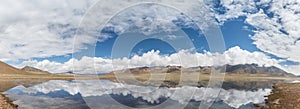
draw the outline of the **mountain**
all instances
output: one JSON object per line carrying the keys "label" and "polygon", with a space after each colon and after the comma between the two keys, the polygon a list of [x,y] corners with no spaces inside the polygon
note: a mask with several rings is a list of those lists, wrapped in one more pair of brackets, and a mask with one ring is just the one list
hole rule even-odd
{"label": "mountain", "polygon": [[55,74],[62,75],[74,75],[73,71],[66,71],[68,72],[57,73]]}
{"label": "mountain", "polygon": [[33,67],[27,66],[23,67],[21,70],[29,73],[36,74],[52,74],[50,72],[44,71]]}
{"label": "mountain", "polygon": [[119,70],[111,72],[111,73],[116,72],[128,73],[131,72],[133,74],[141,74],[153,72],[156,73],[176,73],[187,72],[192,73],[196,72],[205,73],[210,73],[212,67],[208,66],[192,67],[188,68],[184,68],[180,66],[156,66],[152,67],[143,67],[131,68],[123,70]]}
{"label": "mountain", "polygon": [[263,66],[259,66],[256,64],[241,64],[237,65],[226,65],[226,72],[236,74],[269,74],[275,76],[296,76],[290,73],[288,73],[281,69],[274,66],[268,67]]}
{"label": "mountain", "polygon": [[27,66],[21,69],[16,68],[5,63],[0,61],[0,74],[15,74],[13,75],[18,74],[52,74],[46,71],[41,70],[36,68]]}
{"label": "mountain", "polygon": [[127,73],[131,72],[133,74],[143,74],[152,72],[159,73],[180,73],[181,71],[181,66],[165,66],[167,67],[161,66],[157,66],[153,67],[142,67],[132,68],[124,70],[121,70],[113,71],[110,73],[117,72]]}
{"label": "mountain", "polygon": [[[184,68],[180,66],[156,66],[154,67],[144,67],[132,68],[124,70],[119,70],[111,72],[109,73],[117,72],[128,73],[130,72],[134,74],[151,73],[149,72],[160,73],[182,73],[180,72],[194,73],[199,72],[205,74],[209,74],[211,71],[213,67],[209,66],[202,66],[194,67]],[[283,70],[273,66],[269,67],[259,66],[256,64],[241,64],[237,65],[230,65],[220,66],[222,67],[226,67],[226,71],[225,69],[226,74],[264,74],[272,76],[295,76],[295,75],[288,73]],[[221,67],[216,67],[219,68]]]}
{"label": "mountain", "polygon": [[27,73],[23,71],[14,67],[9,65],[5,63],[0,61],[0,74],[23,74]]}

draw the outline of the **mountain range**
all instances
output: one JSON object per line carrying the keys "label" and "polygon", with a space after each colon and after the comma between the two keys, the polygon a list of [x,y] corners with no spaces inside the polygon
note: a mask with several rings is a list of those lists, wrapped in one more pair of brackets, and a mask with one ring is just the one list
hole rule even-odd
{"label": "mountain range", "polygon": [[5,63],[0,61],[0,74],[13,75],[17,75],[32,74],[52,74],[49,72],[45,71],[35,68],[34,67],[26,66],[21,69],[16,68]]}
{"label": "mountain range", "polygon": [[[156,66],[152,67],[140,67],[114,71],[113,71],[109,73],[120,72],[126,73],[130,72],[134,74],[150,73],[179,73],[183,72],[192,73],[200,73],[209,74],[214,67],[208,66],[202,66],[185,68],[180,66]],[[226,68],[225,72],[227,73],[225,74],[264,74],[272,76],[296,76],[294,75],[274,66],[267,67],[263,66],[259,66],[256,64],[240,64],[238,65],[229,65],[221,66]],[[0,61],[0,74],[51,74],[50,72],[44,71],[33,67],[27,66],[21,69],[16,68],[5,63]]]}
{"label": "mountain range", "polygon": [[202,66],[185,68],[181,66],[164,66],[144,67],[140,67],[127,69],[123,70],[119,70],[110,72],[111,73],[117,72],[128,73],[136,74],[149,73],[179,73],[183,72],[190,73],[197,73],[209,74],[212,70],[213,69],[224,68],[227,70],[224,70],[226,74],[261,74],[273,76],[296,76],[283,70],[274,66],[267,67],[263,66],[260,66],[256,64],[239,64],[237,65],[227,65],[216,67],[206,66]]}
{"label": "mountain range", "polygon": [[226,71],[227,73],[240,74],[267,74],[275,76],[294,76],[296,75],[287,72],[279,68],[274,66],[267,67],[261,66],[256,65],[258,64],[241,64],[237,65],[226,65]]}
{"label": "mountain range", "polygon": [[21,70],[29,73],[36,74],[52,74],[50,72],[41,70],[33,67],[27,66],[23,67]]}
{"label": "mountain range", "polygon": [[23,71],[20,69],[18,69],[5,63],[0,61],[0,74],[24,74],[28,72]]}

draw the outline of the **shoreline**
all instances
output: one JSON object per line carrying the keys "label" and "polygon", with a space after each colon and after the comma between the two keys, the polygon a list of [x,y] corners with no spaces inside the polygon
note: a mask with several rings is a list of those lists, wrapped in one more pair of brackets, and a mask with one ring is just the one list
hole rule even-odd
{"label": "shoreline", "polygon": [[[168,87],[176,87],[184,85],[194,86],[199,87],[207,85],[207,79],[208,81],[210,76],[206,74],[198,75],[192,73],[185,75],[184,81],[179,81],[181,80],[180,75],[176,73],[171,73],[173,74],[168,74],[164,75],[160,74],[149,75],[143,74],[137,74],[132,76],[139,81],[141,82],[139,83],[130,80],[133,78],[129,78],[128,75],[122,75],[117,78],[114,74],[98,75],[93,76],[63,75],[58,76],[56,75],[47,76],[43,75],[33,75],[35,76],[30,75],[14,77],[13,76],[5,77],[0,77],[0,86],[4,86],[0,88],[0,109],[17,109],[17,105],[13,104],[13,101],[12,101],[3,94],[1,93],[9,89],[18,85],[30,86],[41,83],[46,82],[50,80],[90,80],[94,79],[99,80],[109,80],[113,82],[123,82],[135,85],[145,85],[149,86]],[[234,81],[244,82],[259,81],[264,82],[272,80],[282,80],[282,81],[290,79],[295,79],[300,80],[300,78],[292,77],[274,77],[262,75],[225,75],[223,83]],[[197,75],[199,80],[193,80]],[[151,76],[155,77],[151,79],[150,78]],[[193,83],[196,82],[196,84],[191,84],[189,83]],[[269,109],[267,108],[260,108],[263,109]],[[241,85],[245,85],[242,82]],[[299,92],[300,90],[300,84],[299,87]],[[272,93],[274,89],[275,88],[273,88]],[[274,109],[278,109],[280,108],[276,108]],[[163,78],[161,77],[166,76]],[[121,81],[117,80],[120,79]],[[158,77],[160,78],[155,78]]]}
{"label": "shoreline", "polygon": [[1,92],[0,94],[0,109],[17,109],[18,106],[12,103],[14,102],[11,100],[3,94]]}
{"label": "shoreline", "polygon": [[276,83],[278,84],[274,84],[273,88],[270,94],[266,96],[265,102],[266,103],[262,105],[256,104],[255,105],[257,108],[262,109],[299,109],[300,107],[300,83]]}

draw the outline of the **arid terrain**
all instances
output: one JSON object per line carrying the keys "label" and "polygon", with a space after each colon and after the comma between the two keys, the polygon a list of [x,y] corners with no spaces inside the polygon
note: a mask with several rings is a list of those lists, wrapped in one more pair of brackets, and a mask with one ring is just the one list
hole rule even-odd
{"label": "arid terrain", "polygon": [[[64,80],[87,79],[104,79],[109,80],[114,82],[118,82],[137,85],[147,85],[165,87],[174,87],[186,85],[192,86],[201,87],[207,86],[209,79],[215,79],[221,81],[224,79],[223,85],[230,85],[233,81],[237,81],[235,88],[247,88],[248,84],[254,84],[259,80],[261,85],[273,83],[269,81],[277,80],[284,81],[286,80],[297,79],[299,78],[291,74],[285,72],[275,67],[260,67],[254,64],[244,65],[238,65],[234,66],[226,65],[226,71],[224,70],[225,73],[217,73],[213,76],[210,75],[216,70],[214,68],[207,66],[203,67],[199,67],[183,68],[180,66],[171,66],[143,67],[133,68],[122,70],[113,71],[107,74],[98,76],[99,75],[92,75],[84,76],[86,75],[64,74],[55,74],[35,68],[27,66],[21,69],[16,68],[2,62],[0,62],[0,93],[19,85],[23,85],[24,87],[28,87],[45,82],[52,80]],[[281,99],[292,96],[299,91],[293,88],[299,88],[299,86],[288,85],[290,87],[285,87],[286,85],[279,85],[275,87],[275,94],[270,95],[268,103],[277,103],[275,98],[279,97],[283,94],[285,97],[280,98],[280,102],[279,103],[284,105],[289,104],[287,99],[287,102],[281,101]],[[16,108],[4,95],[0,95],[0,109],[11,109]],[[294,96],[296,100],[289,103],[297,103],[299,100]],[[285,88],[288,88],[288,91],[281,91]],[[278,96],[277,92],[280,92]],[[271,108],[274,105],[270,105]]]}
{"label": "arid terrain", "polygon": [[12,104],[12,102],[4,96],[5,95],[0,94],[0,109],[15,109],[18,107],[16,105]]}
{"label": "arid terrain", "polygon": [[274,84],[272,92],[268,97],[267,95],[266,104],[262,106],[258,106],[259,108],[264,109],[299,109],[300,107],[300,83],[280,83],[275,85]]}
{"label": "arid terrain", "polygon": [[12,101],[11,101],[4,96],[5,95],[0,94],[0,109],[15,109],[18,107],[16,105],[12,104]]}
{"label": "arid terrain", "polygon": [[209,66],[199,67],[183,68],[180,66],[168,66],[164,67],[160,66],[152,67],[143,67],[133,68],[122,70],[113,71],[105,75],[98,76],[101,79],[107,79],[113,81],[123,82],[128,84],[145,85],[162,86],[173,87],[186,85],[195,86],[206,86],[209,79],[215,79],[219,81],[224,80],[224,82],[229,81],[241,81],[245,82],[258,81],[284,80],[298,79],[298,77],[283,71],[275,67],[259,67],[254,64],[250,64],[246,65],[239,65],[233,66],[227,65],[226,68],[225,73],[215,73],[213,77],[210,73],[215,71],[215,68]]}
{"label": "arid terrain", "polygon": [[1,62],[0,63],[0,105],[0,109],[14,109],[18,106],[12,104],[12,102],[2,94],[1,93],[11,88],[15,87],[19,85],[24,85],[22,86],[28,87],[33,85],[38,84],[45,82],[49,80],[56,79],[65,79],[63,80],[73,79],[74,77],[74,75],[62,75],[52,74],[48,72],[40,70],[35,68],[29,67],[28,66],[21,69],[16,68],[9,65],[5,63]]}

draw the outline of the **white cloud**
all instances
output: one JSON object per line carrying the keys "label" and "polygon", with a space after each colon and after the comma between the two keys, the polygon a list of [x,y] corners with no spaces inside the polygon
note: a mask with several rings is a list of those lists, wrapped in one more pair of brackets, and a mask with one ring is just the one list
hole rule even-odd
{"label": "white cloud", "polygon": [[[211,92],[213,92],[220,90],[216,88],[200,88],[188,86],[179,87],[175,88],[160,88],[149,86],[143,86],[129,85],[120,83],[116,83],[109,81],[88,80],[88,81],[62,81],[56,80],[58,81],[51,81],[41,84],[29,88],[21,87],[23,86],[16,87],[10,90],[16,90],[18,89],[25,93],[35,94],[41,92],[45,94],[56,91],[63,90],[68,92],[69,94],[74,95],[80,93],[84,97],[96,96],[100,96],[108,94],[121,94],[125,96],[130,94],[136,98],[140,97],[142,99],[152,103],[159,102],[159,98],[163,97],[171,99],[183,104],[189,102],[190,98],[196,101],[204,101],[209,102],[213,96],[204,96],[204,94],[210,95]],[[262,103],[264,100],[264,96],[269,94],[271,91],[271,89],[259,89],[255,91],[249,91],[232,89],[228,90],[221,89],[219,96],[215,99],[218,101],[222,101],[232,107],[238,108],[239,107],[251,103]],[[187,94],[185,93],[195,92],[193,95]],[[105,99],[109,101],[111,99]],[[178,91],[175,93],[173,92]]]}
{"label": "white cloud", "polygon": [[[278,57],[286,59],[290,61],[300,62],[299,52],[300,44],[300,31],[299,33],[300,27],[300,0],[262,0],[258,1],[252,0],[220,0],[220,5],[225,9],[220,9],[225,13],[223,14],[216,12],[221,10],[219,9],[215,9],[215,15],[218,20],[222,22],[243,16],[247,17],[246,18],[245,22],[253,26],[257,29],[251,37],[254,41],[253,43],[261,50],[267,53],[269,53]],[[300,71],[294,67],[298,65],[292,65],[287,68],[289,72],[293,72],[296,73]]]}
{"label": "white cloud", "polygon": [[[262,0],[258,1],[252,0],[221,0],[219,5],[223,7],[218,7],[215,11],[215,15],[217,19],[221,22],[228,21],[226,20],[237,18],[242,16],[246,16],[246,23],[250,24],[258,29],[255,33],[252,38],[254,40],[254,44],[260,49],[265,52],[270,53],[278,57],[285,58],[292,61],[300,62],[299,54],[300,54],[299,47],[300,49],[300,32],[298,31],[300,28],[300,0],[288,0],[284,1],[280,0]],[[217,11],[223,11],[222,15]],[[261,9],[265,7],[265,10]],[[268,6],[270,7],[268,10]]]}
{"label": "white cloud", "polygon": [[187,50],[182,50],[176,53],[169,55],[160,55],[158,51],[153,50],[143,54],[141,56],[135,55],[131,59],[125,58],[119,58],[111,60],[112,59],[107,59],[99,57],[89,57],[83,56],[80,60],[76,59],[71,59],[64,63],[52,62],[47,60],[39,61],[33,60],[29,61],[25,61],[21,64],[17,66],[22,67],[26,65],[35,67],[52,72],[58,73],[70,71],[74,68],[75,72],[82,73],[94,73],[95,71],[100,72],[108,72],[114,70],[129,68],[135,67],[148,66],[159,66],[176,65],[180,65],[186,67],[202,66],[221,65],[230,64],[234,65],[239,64],[250,64],[255,63],[261,66],[274,66],[281,67],[278,63],[282,62],[281,61],[273,59],[266,55],[260,52],[250,52],[243,50],[238,47],[233,47],[222,54],[206,52],[204,53],[192,53]]}
{"label": "white cloud", "polygon": [[289,72],[292,72],[297,75],[300,75],[300,64],[295,64],[297,65],[290,65],[282,66],[282,68]]}
{"label": "white cloud", "polygon": [[[10,1],[5,1],[1,2],[0,7],[0,38],[1,36],[0,45],[0,50],[1,54],[0,59],[5,61],[23,59],[28,59],[34,57],[46,57],[64,55],[68,54],[73,52],[73,40],[75,32],[80,20],[84,13],[92,3],[92,1],[78,0],[75,2],[71,0],[60,0],[42,1],[36,0],[22,1],[12,0]],[[85,40],[81,40],[80,44],[89,43],[93,41],[85,37]],[[74,50],[78,51],[79,48]]]}
{"label": "white cloud", "polygon": [[[300,0],[288,0],[284,1],[280,0],[263,0],[256,2],[253,0],[221,0],[220,5],[224,7],[224,14],[220,14],[216,12],[215,15],[218,20],[222,22],[243,16],[247,17],[245,22],[257,28],[254,35],[251,37],[254,41],[254,44],[260,49],[265,52],[270,53],[278,57],[285,58],[291,61],[300,62],[299,54],[300,54],[299,47],[300,49],[300,32],[297,30],[300,30]],[[265,10],[261,9],[265,7]],[[267,8],[269,5],[269,9]]]}
{"label": "white cloud", "polygon": [[[85,48],[86,43],[92,45],[96,42],[96,36],[99,36],[98,40],[102,41],[110,37],[106,35],[99,35],[99,29],[104,26],[111,17],[121,10],[130,5],[136,5],[136,0],[126,1],[112,0],[95,4],[94,0],[76,0],[76,3],[72,0],[37,1],[33,0],[25,1],[18,1],[12,0],[3,2],[0,5],[0,38],[1,36],[0,45],[0,51],[1,53],[0,60],[5,61],[13,61],[21,59],[29,59],[35,57],[43,58],[44,57],[59,56],[77,52]],[[178,10],[156,5],[140,5],[130,9],[130,11],[123,10],[108,23],[105,27],[112,27],[111,29],[117,33],[121,33],[128,29],[132,29],[137,28],[144,33],[149,34],[156,32],[165,31],[169,32],[177,29],[177,27],[171,22],[175,20],[181,20],[182,26],[191,26],[192,24],[190,20],[178,11],[186,11],[192,15],[198,15],[190,13],[209,13],[208,11],[203,11],[205,10],[202,2],[196,3],[178,0],[165,0],[161,3],[175,4],[184,10]],[[198,16],[196,20],[200,20],[206,15],[210,16],[207,14],[203,14],[203,16]],[[74,36],[76,31],[78,32],[78,39],[74,40]],[[85,18],[81,21],[81,20],[85,14]],[[73,48],[73,44],[77,44]],[[81,23],[80,27],[77,26]],[[91,9],[90,6],[94,6]]]}
{"label": "white cloud", "polygon": [[262,0],[259,2],[254,2],[257,0],[220,0],[220,2],[212,1],[207,5],[211,5],[210,7],[215,10],[215,15],[216,19],[222,23],[230,19],[232,19],[237,18],[241,16],[245,16],[248,14],[253,13],[257,11],[257,5],[261,5],[265,4],[269,2],[268,0]]}
{"label": "white cloud", "polygon": [[[254,44],[260,49],[264,51],[272,54],[278,57],[285,58],[291,61],[293,61],[300,62],[299,53],[300,55],[299,47],[300,49],[300,31],[299,33],[300,27],[300,7],[300,1],[294,0],[287,1],[283,1],[277,0],[279,1],[273,1],[273,2],[270,9],[266,11],[260,10],[259,12],[252,15],[248,15],[247,18],[246,22],[252,25],[258,29],[254,35],[253,35],[252,39],[254,39]],[[274,17],[268,17],[267,14],[273,13]]]}
{"label": "white cloud", "polygon": [[[124,6],[134,4],[135,0],[129,1],[108,1],[107,4],[99,4],[95,7],[102,5],[102,8],[93,10],[87,14],[86,18],[82,23],[81,28],[77,27],[81,19],[89,7],[93,5],[94,1],[77,0],[76,2],[70,0],[40,1],[19,1],[11,0],[0,3],[0,54],[0,60],[7,61],[22,59],[29,59],[35,57],[44,57],[59,56],[73,53],[85,48],[85,44],[91,44],[95,43],[95,34],[98,34],[99,28],[94,28],[100,26]],[[285,58],[292,61],[300,62],[299,54],[300,42],[299,40],[300,36],[300,20],[299,0],[289,0],[285,1],[275,0],[260,0],[258,3],[253,0],[222,0],[220,3],[226,10],[224,14],[215,14],[216,18],[221,22],[242,16],[247,16],[246,23],[250,24],[258,29],[253,36],[254,43],[261,50],[272,54],[278,57]],[[271,58],[260,52],[255,52],[251,53],[235,47],[222,54],[212,54],[208,52],[203,54],[184,51],[166,56],[160,56],[158,52],[149,52],[140,57],[136,56],[132,59],[115,59],[121,64],[114,67],[118,68],[127,64],[129,60],[131,66],[157,65],[178,64],[182,61],[183,65],[189,66],[197,64],[201,65],[230,64],[235,64],[256,63],[260,65],[274,65],[280,67],[279,61]],[[160,7],[153,5],[147,6],[139,6],[129,11],[125,11],[113,18],[106,26],[112,26],[114,31],[121,33],[127,29],[135,26],[147,33],[152,33],[158,30],[174,31],[174,25],[170,25],[170,21],[179,19],[185,21],[185,26],[191,26],[190,21],[175,10]],[[23,64],[35,66],[39,68],[54,72],[62,72],[71,70],[73,61],[78,63],[78,71],[87,72],[92,72],[94,67],[91,63],[95,59],[97,71],[105,72],[110,71],[112,67],[110,59],[98,58],[84,57],[80,60],[74,59],[64,63],[51,62],[47,60],[41,61],[24,61]],[[209,11],[203,11],[203,7],[191,2],[182,0],[174,1],[168,0],[162,2],[180,5],[189,5],[180,7],[184,10],[189,10],[189,13],[209,13]],[[79,30],[79,36],[73,52],[74,36],[76,30]],[[257,5],[264,6],[270,5],[272,7],[266,11],[259,10]],[[266,13],[274,13],[274,18],[268,17]],[[100,40],[105,40],[110,36],[100,36]],[[182,55],[183,59],[178,59],[178,55]],[[199,64],[195,57],[200,57]],[[98,11],[108,9],[112,8],[104,12]],[[144,18],[145,14],[150,16]],[[170,35],[170,39],[175,38]],[[288,71],[295,72],[293,69]],[[98,21],[96,23],[90,21]],[[83,33],[87,31],[89,34]]]}

